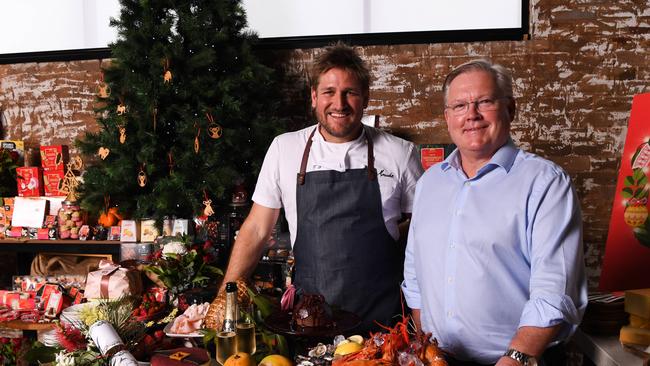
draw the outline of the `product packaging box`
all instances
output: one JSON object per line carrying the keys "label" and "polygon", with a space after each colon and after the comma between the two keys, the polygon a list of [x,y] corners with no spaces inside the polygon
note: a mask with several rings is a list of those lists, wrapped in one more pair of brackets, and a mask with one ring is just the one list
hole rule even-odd
{"label": "product packaging box", "polygon": [[66,165],[69,160],[68,146],[64,145],[52,145],[50,146],[40,146],[41,164],[42,168],[46,171],[57,170],[64,170]]}
{"label": "product packaging box", "polygon": [[18,195],[22,197],[38,197],[43,195],[43,181],[42,177],[41,168],[35,167],[18,167],[16,170],[17,177],[18,191]]}
{"label": "product packaging box", "polygon": [[181,235],[188,235],[189,233],[189,220],[187,219],[176,219],[175,218],[173,227],[172,236]]}
{"label": "product packaging box", "polygon": [[140,232],[141,233],[140,238],[140,242],[151,242],[155,241],[159,234],[158,230],[155,225],[155,220],[142,220],[140,227],[141,227]]}
{"label": "product packaging box", "polygon": [[121,226],[120,237],[121,242],[137,242],[139,237],[140,231],[140,226],[138,221],[132,220],[122,220]]}
{"label": "product packaging box", "polygon": [[43,170],[43,176],[44,194],[49,197],[54,196],[65,196],[66,194],[61,191],[65,173],[64,170]]}
{"label": "product packaging box", "polygon": [[13,140],[0,140],[0,147],[10,152],[14,161],[15,161],[16,165],[20,166],[24,165],[25,150],[23,141]]}

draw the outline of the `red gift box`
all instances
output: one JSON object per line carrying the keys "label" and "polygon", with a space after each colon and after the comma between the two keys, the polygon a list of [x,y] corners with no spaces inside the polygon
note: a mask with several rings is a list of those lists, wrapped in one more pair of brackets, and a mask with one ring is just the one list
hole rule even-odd
{"label": "red gift box", "polygon": [[59,170],[63,171],[66,165],[69,160],[68,146],[64,145],[53,145],[49,146],[40,146],[41,164],[42,168],[47,171],[54,170]]}
{"label": "red gift box", "polygon": [[41,169],[37,167],[20,167],[16,168],[18,187],[18,195],[22,197],[38,197],[43,195],[43,182],[42,178]]}
{"label": "red gift box", "polygon": [[64,187],[62,187],[62,183],[64,179],[65,174],[64,170],[47,170],[43,172],[44,192],[45,196],[64,196],[67,195],[59,190]]}

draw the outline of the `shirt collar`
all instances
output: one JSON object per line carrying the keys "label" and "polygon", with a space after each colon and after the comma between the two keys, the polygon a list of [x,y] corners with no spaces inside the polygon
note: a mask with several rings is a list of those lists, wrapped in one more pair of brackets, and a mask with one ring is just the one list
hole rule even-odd
{"label": "shirt collar", "polygon": [[[511,138],[508,138],[508,141],[502,147],[497,150],[488,163],[479,170],[479,172],[490,166],[500,166],[507,172],[509,172],[513,165],[519,149],[514,144]],[[457,147],[440,165],[440,170],[446,171],[452,167],[457,170],[462,169],[459,151]]]}
{"label": "shirt collar", "polygon": [[319,124],[317,123],[315,127],[316,128],[316,132],[313,137],[312,141],[318,141],[327,144],[342,146],[355,144],[361,141],[365,141],[366,129],[363,125],[362,127],[362,131],[360,135],[354,140],[342,143],[337,143],[327,142],[322,135],[320,131]]}

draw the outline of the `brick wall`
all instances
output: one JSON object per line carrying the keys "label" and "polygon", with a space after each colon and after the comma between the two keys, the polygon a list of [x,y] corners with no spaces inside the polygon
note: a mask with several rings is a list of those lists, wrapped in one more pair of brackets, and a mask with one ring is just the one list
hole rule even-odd
{"label": "brick wall", "polygon": [[[650,78],[648,47],[650,43],[650,5],[646,0],[624,1],[531,0],[529,41],[469,43],[413,44],[362,47],[360,51],[371,66],[375,79],[371,89],[371,100],[367,113],[381,115],[381,126],[416,143],[450,142],[442,113],[441,86],[444,76],[456,65],[476,57],[489,57],[513,70],[515,79],[514,88],[518,106],[518,115],[512,126],[512,135],[518,145],[561,164],[572,176],[582,203],[585,232],[585,246],[590,287],[597,285],[607,232],[618,167],[633,95],[647,91]],[[4,111],[4,138],[24,139],[31,148],[43,144],[69,143],[84,131],[97,129],[93,114],[94,94],[100,78],[100,66],[108,60],[0,65],[0,103]],[[269,52],[261,55],[278,63],[282,75],[286,76],[287,94],[294,103],[286,111],[301,125],[308,108],[305,71],[318,50],[304,50]]]}

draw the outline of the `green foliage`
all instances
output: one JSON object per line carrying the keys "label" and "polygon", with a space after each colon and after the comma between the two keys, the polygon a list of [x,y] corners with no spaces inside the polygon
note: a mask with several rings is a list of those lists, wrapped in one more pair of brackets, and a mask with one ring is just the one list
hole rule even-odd
{"label": "green foliage", "polygon": [[[108,157],[87,168],[80,191],[82,206],[93,214],[104,209],[106,197],[124,213],[135,218],[149,217],[159,220],[166,216],[189,218],[202,211],[205,194],[211,199],[215,212],[224,211],[235,182],[242,180],[249,186],[253,183],[271,138],[281,130],[283,125],[274,114],[280,102],[272,70],[258,62],[251,48],[256,41],[255,35],[242,31],[246,25],[245,15],[239,0],[174,0],[156,1],[122,0],[120,18],[110,21],[118,30],[118,39],[111,47],[113,59],[111,66],[104,71],[104,79],[113,91],[103,107],[97,110],[101,131],[87,134],[76,142],[84,154],[95,155],[100,147],[111,149]],[[222,128],[222,136],[216,140],[208,135],[211,119]],[[138,185],[137,177],[141,170],[146,173],[147,183],[143,188]],[[126,128],[126,138],[123,144],[119,140],[119,126]],[[123,102],[128,112],[119,116],[116,109]],[[162,78],[167,69],[173,74],[169,84]],[[199,151],[195,152],[195,140],[198,140]]]}
{"label": "green foliage", "polygon": [[[632,176],[626,176],[624,180],[624,186],[620,193],[623,198],[629,199],[633,198],[637,200],[647,199],[649,194],[648,190],[645,186],[649,183],[647,177],[641,168],[634,168]],[[630,203],[628,201],[628,206]]]}
{"label": "green foliage", "polygon": [[17,195],[17,184],[16,177],[17,179],[16,171],[17,165],[16,163],[17,157],[13,156],[10,152],[0,147],[0,197],[11,197]]}
{"label": "green foliage", "polygon": [[145,267],[145,271],[155,274],[160,282],[161,281],[171,294],[175,296],[191,288],[204,286],[224,273],[219,268],[213,265],[217,258],[210,254],[213,248],[209,241],[201,245],[193,244],[192,238],[187,236],[181,237],[172,237],[164,239],[162,248],[154,254],[154,259],[153,263]]}

